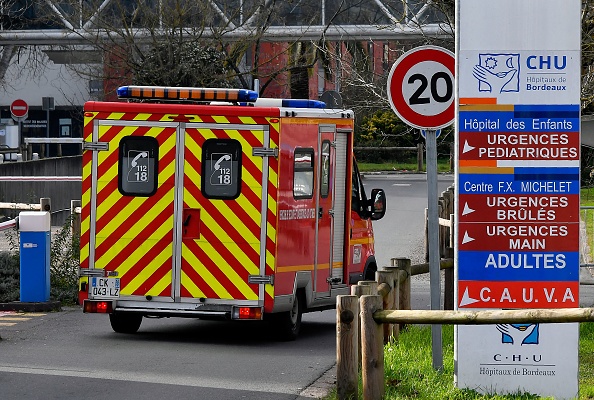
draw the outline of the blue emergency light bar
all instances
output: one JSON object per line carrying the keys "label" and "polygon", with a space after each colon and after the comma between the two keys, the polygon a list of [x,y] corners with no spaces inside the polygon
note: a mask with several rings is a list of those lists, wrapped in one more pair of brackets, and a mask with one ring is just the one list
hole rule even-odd
{"label": "blue emergency light bar", "polygon": [[273,107],[296,108],[316,108],[321,109],[326,108],[325,102],[315,100],[301,99],[284,99],[262,98],[257,98],[255,105],[261,107]]}
{"label": "blue emergency light bar", "polygon": [[251,103],[256,101],[258,97],[258,93],[254,91],[245,89],[209,88],[175,87],[151,86],[122,86],[117,89],[117,94],[119,98],[132,99],[157,100],[180,100],[203,101],[249,102]]}

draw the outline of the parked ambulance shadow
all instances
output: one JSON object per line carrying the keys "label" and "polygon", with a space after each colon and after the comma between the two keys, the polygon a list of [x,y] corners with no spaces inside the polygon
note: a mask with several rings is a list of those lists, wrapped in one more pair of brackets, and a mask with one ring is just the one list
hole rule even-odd
{"label": "parked ambulance shadow", "polygon": [[[176,318],[162,318],[158,319],[144,318],[139,331],[135,334],[122,334],[112,333],[120,340],[138,340],[214,344],[260,345],[266,343],[284,342],[278,335],[272,323],[265,321],[213,321],[196,319]],[[322,320],[305,315],[302,322],[298,341],[318,341],[325,339],[335,340],[336,326],[333,320]]]}

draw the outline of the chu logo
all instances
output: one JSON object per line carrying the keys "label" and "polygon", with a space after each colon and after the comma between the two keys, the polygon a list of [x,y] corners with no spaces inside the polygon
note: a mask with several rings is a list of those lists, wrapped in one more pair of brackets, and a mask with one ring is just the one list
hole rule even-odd
{"label": "chu logo", "polygon": [[502,343],[517,346],[532,344],[535,345],[539,344],[539,324],[533,324],[522,323],[518,324],[500,324],[496,325],[497,330],[502,333]]}
{"label": "chu logo", "polygon": [[478,65],[473,66],[473,75],[478,81],[478,88],[479,92],[487,92],[497,94],[507,92],[519,92],[520,80],[520,54],[480,53]]}

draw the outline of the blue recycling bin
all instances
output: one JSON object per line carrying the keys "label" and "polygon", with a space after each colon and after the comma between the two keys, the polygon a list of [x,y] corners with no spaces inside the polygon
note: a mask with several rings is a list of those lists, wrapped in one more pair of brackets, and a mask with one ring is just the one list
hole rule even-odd
{"label": "blue recycling bin", "polygon": [[50,213],[45,211],[40,212],[34,211],[24,211],[19,214],[20,254],[20,302],[45,302],[49,301],[50,295],[50,244],[51,226]]}

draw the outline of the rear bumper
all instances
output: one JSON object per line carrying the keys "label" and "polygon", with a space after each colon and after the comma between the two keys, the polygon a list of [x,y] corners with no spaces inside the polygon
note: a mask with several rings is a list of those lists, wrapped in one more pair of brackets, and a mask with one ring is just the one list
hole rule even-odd
{"label": "rear bumper", "polygon": [[[225,320],[240,319],[260,319],[262,318],[253,316],[262,314],[262,307],[255,305],[210,304],[183,303],[163,302],[153,301],[149,302],[137,301],[105,300],[85,300],[85,303],[102,302],[109,302],[108,312],[138,314],[149,317],[178,317]],[[246,317],[245,310],[256,310],[256,314],[252,313],[252,318]],[[101,311],[89,311],[92,312],[103,312]],[[88,308],[84,307],[85,311]]]}

